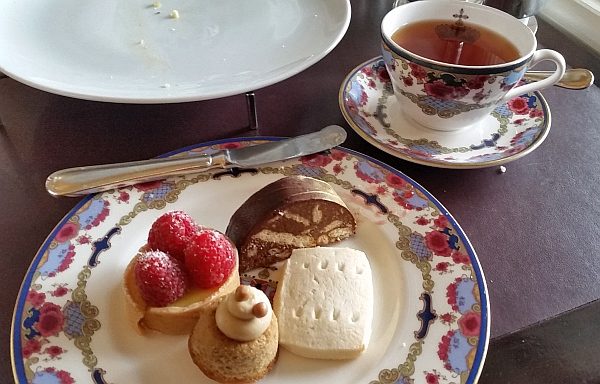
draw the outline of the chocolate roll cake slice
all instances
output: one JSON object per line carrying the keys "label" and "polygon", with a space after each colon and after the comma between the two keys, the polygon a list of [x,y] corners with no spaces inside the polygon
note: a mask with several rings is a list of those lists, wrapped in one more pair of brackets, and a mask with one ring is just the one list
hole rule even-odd
{"label": "chocolate roll cake slice", "polygon": [[236,245],[239,251],[239,271],[244,272],[260,267],[266,267],[276,262],[289,258],[293,249],[320,246],[338,242],[354,234],[357,222],[342,200],[328,183],[314,178],[299,176],[289,176],[278,180],[259,190],[243,203],[230,219],[226,234]]}

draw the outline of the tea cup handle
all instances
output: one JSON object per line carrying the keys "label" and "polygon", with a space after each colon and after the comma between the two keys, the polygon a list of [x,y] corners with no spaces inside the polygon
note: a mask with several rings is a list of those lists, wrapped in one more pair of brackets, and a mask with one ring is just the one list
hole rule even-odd
{"label": "tea cup handle", "polygon": [[551,86],[558,82],[562,77],[566,69],[566,64],[563,56],[559,53],[553,50],[547,49],[540,49],[535,52],[528,66],[528,68],[535,66],[538,63],[542,61],[551,61],[555,63],[556,67],[554,73],[545,79],[518,86],[512,89],[503,97],[502,101],[507,101],[515,97],[538,90]]}

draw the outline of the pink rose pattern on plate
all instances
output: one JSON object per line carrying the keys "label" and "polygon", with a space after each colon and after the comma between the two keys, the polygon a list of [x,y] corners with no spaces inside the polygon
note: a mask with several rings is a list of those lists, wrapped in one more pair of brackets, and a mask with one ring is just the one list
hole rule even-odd
{"label": "pink rose pattern on plate", "polygon": [[[414,315],[423,321],[412,325],[415,335],[405,356],[391,356],[396,365],[379,367],[380,372],[370,383],[473,383],[481,367],[487,345],[489,321],[485,285],[475,254],[458,226],[433,197],[406,176],[376,161],[347,150],[335,149],[326,152],[284,162],[281,167],[222,171],[169,179],[165,181],[143,184],[97,195],[84,200],[57,227],[32,264],[18,302],[13,337],[16,379],[18,383],[74,383],[91,379],[96,383],[107,383],[103,376],[110,373],[110,367],[94,353],[92,341],[102,328],[97,315],[107,309],[96,306],[85,288],[97,268],[102,268],[104,252],[109,249],[111,238],[121,235],[121,230],[146,211],[167,209],[189,185],[210,181],[216,184],[223,178],[247,173],[251,177],[261,174],[300,174],[322,178],[341,189],[342,196],[358,201],[375,218],[374,223],[381,226],[393,226],[399,235],[396,245],[399,263],[423,276],[421,299],[425,306]],[[242,275],[243,283],[257,286],[272,298],[277,285],[267,270],[256,276]],[[191,150],[209,153],[224,147],[255,144],[254,140],[232,139]],[[125,209],[113,214],[111,207],[126,205]],[[78,367],[73,361],[81,361]]]}

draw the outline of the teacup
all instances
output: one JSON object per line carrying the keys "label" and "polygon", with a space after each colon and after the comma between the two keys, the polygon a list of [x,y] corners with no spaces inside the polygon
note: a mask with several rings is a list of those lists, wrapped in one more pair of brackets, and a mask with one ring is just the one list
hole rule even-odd
{"label": "teacup", "polygon": [[[537,41],[532,31],[517,19],[499,10],[483,5],[456,0],[418,1],[398,6],[387,13],[381,24],[383,58],[393,86],[395,95],[405,115],[423,126],[440,131],[455,131],[475,126],[497,107],[516,97],[551,86],[560,80],[564,73],[566,66],[563,56],[559,53],[548,49],[537,50]],[[402,45],[391,39],[402,40],[402,32],[394,35],[401,28],[407,31],[430,25],[436,35],[449,40],[444,59],[427,57],[440,52],[421,54],[413,52],[434,45],[428,44],[415,45],[409,50],[403,46],[412,42],[415,36],[425,36],[423,31],[405,33]],[[554,62],[556,67],[555,72],[546,79],[531,83],[520,84],[521,79],[528,68],[547,60]],[[461,55],[467,57],[468,48],[484,49],[480,58],[494,57],[496,61],[479,60],[478,55],[466,63],[461,62]],[[506,42],[506,50],[492,54],[485,49],[494,49]],[[472,47],[482,42],[487,41],[482,47]]]}

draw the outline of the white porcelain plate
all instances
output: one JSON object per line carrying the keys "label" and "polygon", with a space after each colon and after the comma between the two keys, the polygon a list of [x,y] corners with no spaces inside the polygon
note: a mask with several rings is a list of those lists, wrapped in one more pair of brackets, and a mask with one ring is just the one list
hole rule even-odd
{"label": "white porcelain plate", "polygon": [[[108,0],[42,0],[20,1],[3,1],[0,20],[0,71],[33,87],[63,95],[92,100],[139,103],[157,103],[191,101],[222,97],[258,89],[285,79],[300,72],[321,59],[337,45],[347,30],[351,13],[349,0],[259,0],[247,1],[225,0],[134,0],[130,1]],[[177,11],[179,18],[173,17],[172,11]]]}
{"label": "white porcelain plate", "polygon": [[[298,174],[321,178],[332,185],[357,218],[357,234],[339,245],[364,250],[372,267],[375,303],[371,341],[366,351],[356,359],[344,361],[327,361],[299,357],[281,348],[275,368],[260,382],[269,383],[396,383],[475,383],[483,365],[488,343],[490,319],[486,283],[475,252],[458,224],[439,202],[413,180],[386,165],[357,153],[342,148],[257,169],[222,171],[177,177],[99,194],[82,200],[54,229],[33,260],[17,300],[12,327],[12,360],[16,383],[189,383],[211,383],[192,362],[187,350],[187,337],[156,334],[141,337],[125,319],[121,280],[127,264],[145,242],[152,222],[167,210],[183,210],[191,214],[198,223],[224,231],[233,212],[255,191],[285,175]],[[279,269],[260,270],[242,277],[243,283],[257,286],[272,297],[276,289]],[[191,151],[212,152],[219,148],[249,145],[258,142],[251,139],[231,139],[186,149],[177,156],[187,156]]]}
{"label": "white porcelain plate", "polygon": [[340,108],[347,122],[365,140],[376,147],[399,158],[420,164],[443,168],[480,168],[503,164],[521,158],[536,149],[545,139],[550,131],[551,121],[550,111],[542,95],[538,92],[521,95],[498,107],[474,127],[454,132],[445,132],[429,129],[419,125],[404,115],[393,92],[393,88],[381,57],[377,57],[357,66],[346,78],[340,87],[339,98]]}

